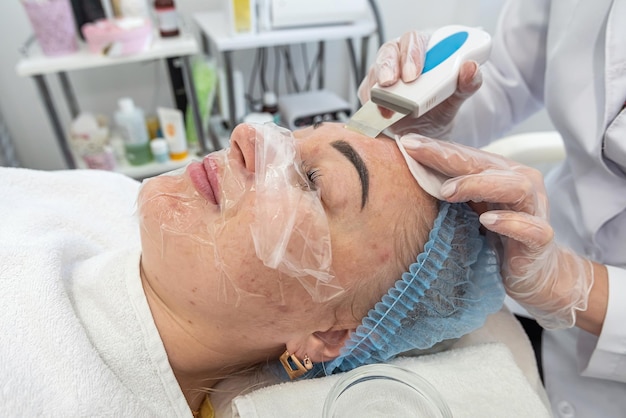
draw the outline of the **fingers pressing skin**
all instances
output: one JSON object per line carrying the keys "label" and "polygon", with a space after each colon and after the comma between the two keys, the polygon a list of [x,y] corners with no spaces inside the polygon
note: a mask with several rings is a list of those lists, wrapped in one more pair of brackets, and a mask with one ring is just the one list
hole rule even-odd
{"label": "fingers pressing skin", "polygon": [[509,167],[518,164],[501,156],[476,149],[471,147],[449,142],[433,139],[417,134],[407,134],[401,138],[402,143],[409,154],[418,162],[434,169],[450,177],[456,177],[462,175],[473,174],[481,172],[487,169],[496,169]]}
{"label": "fingers pressing skin", "polygon": [[499,205],[499,207],[547,218],[548,203],[542,176],[540,172],[532,168],[524,166],[504,157],[461,145],[422,137],[415,135],[407,135],[401,139],[408,153],[418,162],[450,177],[442,186],[441,193],[450,202],[487,202]]}

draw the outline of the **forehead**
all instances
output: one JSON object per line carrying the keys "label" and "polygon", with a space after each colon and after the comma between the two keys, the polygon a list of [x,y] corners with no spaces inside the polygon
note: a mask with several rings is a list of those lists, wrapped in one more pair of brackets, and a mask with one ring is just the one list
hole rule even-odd
{"label": "forehead", "polygon": [[319,125],[317,128],[311,127],[300,130],[294,131],[294,136],[300,143],[300,149],[304,152],[311,150],[313,148],[322,147],[336,141],[344,141],[349,143],[360,156],[363,160],[373,162],[383,162],[387,163],[394,162],[400,162],[404,165],[402,154],[393,140],[387,137],[371,138],[359,133],[346,128],[344,123],[337,123],[327,122]]}

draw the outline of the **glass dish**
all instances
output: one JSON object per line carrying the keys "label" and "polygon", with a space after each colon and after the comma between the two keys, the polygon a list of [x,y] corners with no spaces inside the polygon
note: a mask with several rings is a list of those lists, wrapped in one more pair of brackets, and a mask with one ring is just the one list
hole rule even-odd
{"label": "glass dish", "polygon": [[323,410],[323,418],[344,418],[357,417],[361,418],[382,417],[388,417],[401,418],[405,417],[452,418],[452,414],[449,408],[437,390],[427,381],[416,373],[394,365],[386,364],[376,364],[358,367],[342,376],[333,386],[326,398]]}

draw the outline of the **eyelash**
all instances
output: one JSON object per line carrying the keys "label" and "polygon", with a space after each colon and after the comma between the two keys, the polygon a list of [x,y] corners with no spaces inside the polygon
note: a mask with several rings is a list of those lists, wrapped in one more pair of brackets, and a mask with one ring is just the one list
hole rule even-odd
{"label": "eyelash", "polygon": [[315,191],[317,190],[317,180],[321,175],[319,169],[310,169],[307,167],[305,162],[302,162],[302,172],[304,172],[306,176],[308,189]]}
{"label": "eyelash", "polygon": [[321,175],[319,171],[319,169],[313,169],[308,171],[307,170],[306,174],[309,184],[313,190],[316,190],[317,186],[317,180]]}

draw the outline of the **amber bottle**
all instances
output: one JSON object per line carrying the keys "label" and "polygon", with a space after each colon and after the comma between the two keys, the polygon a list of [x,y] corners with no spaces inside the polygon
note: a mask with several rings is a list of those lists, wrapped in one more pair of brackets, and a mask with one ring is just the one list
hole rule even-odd
{"label": "amber bottle", "polygon": [[170,37],[179,35],[178,17],[175,5],[174,0],[154,0],[154,6],[157,18],[160,35],[163,37]]}

